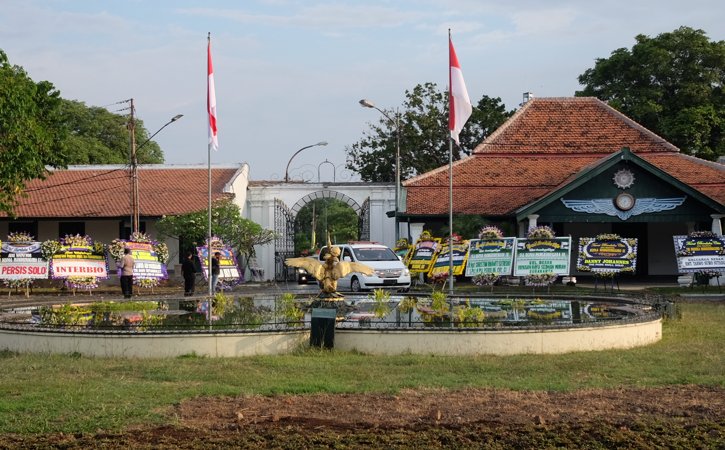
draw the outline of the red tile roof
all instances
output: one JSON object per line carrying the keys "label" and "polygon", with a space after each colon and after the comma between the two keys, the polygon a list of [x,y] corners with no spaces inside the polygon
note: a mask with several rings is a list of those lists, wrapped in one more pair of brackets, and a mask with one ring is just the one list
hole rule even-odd
{"label": "red tile roof", "polygon": [[550,154],[573,153],[610,153],[627,146],[634,152],[680,152],[676,147],[596,98],[590,97],[573,97],[571,98],[536,98],[529,101],[503,125],[474,149],[473,152],[502,153],[545,153]]}
{"label": "red tile roof", "polygon": [[[725,202],[725,166],[679,153],[676,147],[597,99],[596,98],[536,98],[528,102],[500,128],[475,148],[471,157],[456,162],[453,166],[454,194],[454,213],[481,214],[492,216],[512,216],[515,210],[540,198],[564,184],[586,167],[625,147],[674,177],[721,203]],[[404,184],[407,189],[406,213],[416,215],[439,215],[448,213],[449,178],[447,165],[408,180]]]}
{"label": "red tile roof", "polygon": [[[79,217],[92,218],[123,217],[131,215],[130,198],[131,183],[128,168],[123,166],[98,166],[77,166],[51,172],[45,180],[34,180],[28,183],[25,197],[20,199],[20,205],[14,209],[18,218],[50,218]],[[206,209],[208,205],[208,168],[199,166],[174,166],[151,165],[138,167],[140,217],[155,217],[193,212]],[[230,195],[223,192],[226,184],[231,181],[241,167],[212,167],[212,198],[217,199]]]}

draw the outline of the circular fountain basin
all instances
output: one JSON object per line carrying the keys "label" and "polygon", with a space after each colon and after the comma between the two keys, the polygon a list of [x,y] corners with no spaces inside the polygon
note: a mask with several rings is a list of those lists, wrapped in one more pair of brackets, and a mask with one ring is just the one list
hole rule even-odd
{"label": "circular fountain basin", "polygon": [[[616,298],[552,299],[548,300],[464,297],[453,297],[447,321],[438,322],[426,319],[426,306],[403,312],[397,307],[404,296],[392,296],[389,300],[390,311],[385,315],[375,314],[375,302],[367,296],[348,296],[338,309],[338,318],[334,336],[334,348],[343,351],[355,351],[371,354],[424,354],[458,356],[485,355],[544,354],[631,348],[652,344],[662,338],[662,321],[660,315],[644,305]],[[39,322],[37,308],[26,307],[0,311],[0,350],[28,353],[78,354],[100,357],[128,357],[153,358],[189,355],[216,357],[286,354],[310,343],[310,314],[300,322],[288,323],[275,318],[251,327],[241,326],[219,326],[221,320],[186,328],[160,326],[141,328],[126,325],[122,326],[50,326]],[[461,322],[456,315],[461,308],[476,308],[484,312],[478,322]],[[253,299],[254,307],[264,311],[277,311],[274,296],[258,296]],[[166,305],[166,309],[153,313],[168,316],[181,316],[184,312]],[[164,300],[174,307],[182,300]]]}

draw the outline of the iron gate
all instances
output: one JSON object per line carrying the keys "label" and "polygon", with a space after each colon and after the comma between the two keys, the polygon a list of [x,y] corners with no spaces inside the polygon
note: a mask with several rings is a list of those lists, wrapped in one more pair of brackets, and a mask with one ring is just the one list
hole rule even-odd
{"label": "iron gate", "polygon": [[370,199],[368,198],[364,201],[359,213],[358,230],[361,241],[370,241]]}
{"label": "iron gate", "polygon": [[275,281],[281,281],[294,280],[294,270],[284,265],[285,258],[294,257],[294,216],[287,206],[280,199],[275,199],[274,225],[277,236],[275,240]]}

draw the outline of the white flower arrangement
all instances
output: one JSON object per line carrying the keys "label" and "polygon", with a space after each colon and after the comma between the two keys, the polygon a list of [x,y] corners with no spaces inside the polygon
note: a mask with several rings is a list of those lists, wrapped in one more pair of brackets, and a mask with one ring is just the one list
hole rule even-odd
{"label": "white flower arrangement", "polygon": [[116,261],[120,261],[123,257],[125,246],[125,241],[120,239],[114,239],[107,247],[109,253]]}
{"label": "white flower arrangement", "polygon": [[501,276],[497,273],[484,273],[477,275],[472,278],[473,283],[479,286],[492,286]]}
{"label": "white flower arrangement", "polygon": [[495,226],[485,226],[480,230],[478,235],[479,239],[499,239],[503,238],[503,233],[501,229]]}
{"label": "white flower arrangement", "polygon": [[146,234],[141,232],[133,232],[131,235],[129,240],[134,242],[147,243],[151,243],[152,239]]}
{"label": "white flower arrangement", "polygon": [[142,288],[153,288],[159,285],[160,279],[156,278],[134,278],[134,284]]}
{"label": "white flower arrangement", "polygon": [[688,237],[693,238],[707,238],[716,237],[715,233],[711,231],[695,231],[688,234]]}
{"label": "white flower arrangement", "polygon": [[7,237],[8,242],[15,243],[28,243],[34,241],[34,237],[28,233],[22,232],[14,232],[8,234],[8,239]]}
{"label": "white flower arrangement", "polygon": [[530,228],[527,234],[527,239],[551,239],[555,237],[555,234],[551,227],[547,226],[538,226],[536,227]]}
{"label": "white flower arrangement", "polygon": [[7,287],[11,289],[20,288],[28,288],[33,283],[33,279],[25,278],[23,279],[4,279],[3,284]]}
{"label": "white flower arrangement", "polygon": [[528,286],[548,286],[554,283],[557,279],[559,275],[552,273],[546,274],[530,274],[525,277],[525,284]]}
{"label": "white flower arrangement", "polygon": [[159,243],[155,241],[153,243],[154,251],[156,252],[157,258],[162,264],[166,264],[169,258],[169,253],[167,245],[164,243]]}
{"label": "white flower arrangement", "polygon": [[595,276],[595,277],[603,279],[610,279],[615,277],[618,273],[619,272],[613,271],[596,271],[598,272],[593,272]]}
{"label": "white flower arrangement", "polygon": [[67,235],[61,239],[61,244],[66,246],[73,247],[93,247],[93,240],[87,235],[82,236],[79,234],[74,235]]}
{"label": "white flower arrangement", "polygon": [[41,252],[44,259],[48,260],[52,258],[61,248],[61,243],[56,240],[47,240],[41,243]]}
{"label": "white flower arrangement", "polygon": [[712,270],[703,270],[696,272],[696,276],[697,275],[704,278],[707,277],[708,279],[718,277],[722,275],[720,272]]}
{"label": "white flower arrangement", "polygon": [[620,240],[621,236],[617,234],[613,233],[604,233],[596,236],[595,240],[600,241],[609,241]]}
{"label": "white flower arrangement", "polygon": [[65,279],[65,285],[70,289],[81,289],[90,290],[98,287],[97,281],[97,277],[90,277],[72,276]]}

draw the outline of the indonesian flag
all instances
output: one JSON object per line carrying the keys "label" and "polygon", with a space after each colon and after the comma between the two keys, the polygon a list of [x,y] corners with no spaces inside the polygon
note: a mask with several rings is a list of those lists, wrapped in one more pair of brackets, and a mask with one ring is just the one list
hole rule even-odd
{"label": "indonesian flag", "polygon": [[459,134],[472,112],[472,106],[467,91],[465,83],[459,63],[451,40],[449,35],[449,61],[450,65],[449,76],[449,84],[450,88],[449,97],[449,129],[453,140],[459,145]]}
{"label": "indonesian flag", "polygon": [[211,51],[211,42],[209,36],[208,43],[208,74],[207,107],[209,118],[209,127],[208,131],[209,137],[209,146],[215,150],[218,149],[217,123],[216,99],[215,95],[214,78]]}

